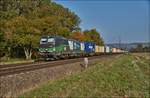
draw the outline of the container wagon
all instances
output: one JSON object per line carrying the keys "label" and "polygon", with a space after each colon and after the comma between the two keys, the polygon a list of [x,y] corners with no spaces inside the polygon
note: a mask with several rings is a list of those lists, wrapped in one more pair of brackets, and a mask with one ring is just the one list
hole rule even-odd
{"label": "container wagon", "polygon": [[85,54],[84,49],[85,51],[85,47],[84,42],[80,42],[81,50],[81,56],[84,56]]}
{"label": "container wagon", "polygon": [[92,42],[84,42],[84,47],[85,45],[84,51],[86,55],[94,55],[95,53],[95,44]]}
{"label": "container wagon", "polygon": [[81,52],[81,43],[78,41],[76,40],[70,39],[68,40],[70,51],[70,56],[76,56],[74,57],[79,56],[80,56]]}
{"label": "container wagon", "polygon": [[103,54],[105,53],[105,47],[104,46],[100,46],[100,53]]}
{"label": "container wagon", "polygon": [[105,47],[105,53],[110,53],[110,47],[106,46]]}
{"label": "container wagon", "polygon": [[112,53],[117,53],[117,49],[116,48],[112,48]]}
{"label": "container wagon", "polygon": [[96,45],[95,46],[95,55],[99,55],[100,53],[100,46]]}

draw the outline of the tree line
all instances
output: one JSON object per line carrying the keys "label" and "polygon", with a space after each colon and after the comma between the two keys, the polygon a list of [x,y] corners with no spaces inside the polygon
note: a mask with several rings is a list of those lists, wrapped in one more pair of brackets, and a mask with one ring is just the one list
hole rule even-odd
{"label": "tree line", "polygon": [[21,55],[21,57],[26,57],[26,59],[30,59],[37,50],[39,43],[40,37],[44,35],[59,35],[68,38],[72,38],[76,39],[80,41],[90,41],[94,42],[99,45],[103,45],[104,43],[102,38],[99,33],[96,29],[86,30],[82,32],[80,27],[79,26],[79,25],[81,21],[79,16],[78,16],[73,12],[67,8],[66,8],[61,5],[51,1],[52,0],[1,0],[0,3],[0,57],[16,57],[16,53]]}
{"label": "tree line", "polygon": [[150,52],[150,45],[148,46],[144,46],[144,45],[139,43],[136,47],[130,49],[130,52]]}

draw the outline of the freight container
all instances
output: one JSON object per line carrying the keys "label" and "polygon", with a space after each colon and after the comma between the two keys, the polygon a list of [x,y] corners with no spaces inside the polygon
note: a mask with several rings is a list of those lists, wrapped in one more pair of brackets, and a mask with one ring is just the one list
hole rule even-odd
{"label": "freight container", "polygon": [[100,53],[104,53],[104,46],[99,46],[100,50]]}
{"label": "freight container", "polygon": [[122,51],[119,49],[117,49],[117,53],[120,53]]}
{"label": "freight container", "polygon": [[105,47],[105,52],[108,53],[110,52],[110,47],[106,46]]}
{"label": "freight container", "polygon": [[94,53],[95,51],[95,44],[91,42],[84,42],[85,49],[84,50],[85,53]]}
{"label": "freight container", "polygon": [[100,54],[102,51],[102,46],[98,46],[99,48],[98,49],[100,50],[98,50]]}
{"label": "freight container", "polygon": [[112,53],[112,48],[110,46],[110,53]]}
{"label": "freight container", "polygon": [[72,40],[68,40],[69,47],[72,52],[73,50],[73,41]]}
{"label": "freight container", "polygon": [[81,49],[81,51],[84,51],[85,45],[84,47],[84,42],[82,42],[80,43]]}
{"label": "freight container", "polygon": [[68,40],[69,46],[71,51],[75,53],[77,52],[81,52],[81,46],[79,41],[71,39]]}
{"label": "freight container", "polygon": [[117,54],[119,51],[119,49],[116,49]]}
{"label": "freight container", "polygon": [[99,46],[97,45],[95,45],[95,53],[99,53],[100,51]]}
{"label": "freight container", "polygon": [[112,48],[112,52],[115,53],[117,52],[117,49],[116,48]]}
{"label": "freight container", "polygon": [[101,51],[101,46],[99,46],[99,54]]}
{"label": "freight container", "polygon": [[74,41],[74,50],[79,51],[81,50],[80,42],[75,40]]}

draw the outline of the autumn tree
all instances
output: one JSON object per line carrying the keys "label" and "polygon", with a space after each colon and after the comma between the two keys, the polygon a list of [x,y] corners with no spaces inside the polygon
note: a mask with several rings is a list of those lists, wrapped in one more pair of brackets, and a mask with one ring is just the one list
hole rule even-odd
{"label": "autumn tree", "polygon": [[100,37],[100,33],[95,29],[90,29],[92,30],[86,30],[83,32],[85,36],[86,41],[90,41],[96,43],[98,45],[104,45],[104,42],[101,36]]}
{"label": "autumn tree", "polygon": [[2,20],[3,21],[1,32],[4,34],[6,42],[7,42],[8,50],[13,46],[21,46],[24,50],[26,58],[27,59],[31,59],[31,58],[33,51],[34,48],[38,47],[39,39],[42,35],[60,35],[66,37],[70,36],[70,32],[75,31],[80,29],[79,26],[80,20],[78,16],[67,8],[65,8],[61,5],[55,3],[50,0],[1,0],[0,3],[0,20]]}
{"label": "autumn tree", "polygon": [[81,41],[86,41],[85,35],[81,32],[74,32],[71,34],[71,38]]}

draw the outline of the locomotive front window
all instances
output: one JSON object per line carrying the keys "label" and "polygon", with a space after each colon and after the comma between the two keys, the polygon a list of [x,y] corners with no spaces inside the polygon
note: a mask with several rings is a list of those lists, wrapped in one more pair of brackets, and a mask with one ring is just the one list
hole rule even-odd
{"label": "locomotive front window", "polygon": [[54,42],[54,38],[50,38],[49,37],[48,42],[52,43],[50,42]]}
{"label": "locomotive front window", "polygon": [[46,44],[47,43],[47,39],[46,38],[42,38],[40,41],[40,44]]}
{"label": "locomotive front window", "polygon": [[48,38],[47,42],[49,46],[49,47],[53,47],[55,44],[55,39],[53,38]]}

